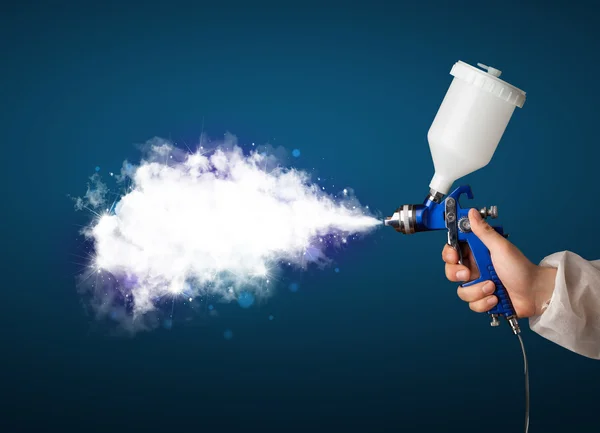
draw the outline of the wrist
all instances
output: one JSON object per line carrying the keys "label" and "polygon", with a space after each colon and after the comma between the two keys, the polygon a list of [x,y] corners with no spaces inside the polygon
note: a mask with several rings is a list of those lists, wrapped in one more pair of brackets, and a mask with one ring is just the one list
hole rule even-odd
{"label": "wrist", "polygon": [[550,267],[537,266],[535,280],[534,278],[533,290],[535,306],[535,316],[539,316],[543,313],[554,292],[557,269]]}

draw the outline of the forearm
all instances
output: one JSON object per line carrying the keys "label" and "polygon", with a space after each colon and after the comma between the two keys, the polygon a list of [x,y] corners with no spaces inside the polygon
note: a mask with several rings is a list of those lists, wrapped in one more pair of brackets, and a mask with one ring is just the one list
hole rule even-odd
{"label": "forearm", "polygon": [[[534,289],[536,296],[536,315],[530,318],[530,328],[535,332],[553,342],[581,355],[600,360],[600,261],[590,262],[571,252],[565,251],[547,257],[542,261],[538,280]],[[542,306],[546,301],[550,301],[547,308],[542,311]]]}

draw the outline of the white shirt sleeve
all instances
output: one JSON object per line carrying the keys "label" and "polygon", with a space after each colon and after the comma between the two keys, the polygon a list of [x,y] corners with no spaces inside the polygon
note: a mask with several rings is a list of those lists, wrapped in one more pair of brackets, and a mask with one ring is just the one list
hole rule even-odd
{"label": "white shirt sleeve", "polygon": [[547,308],[542,314],[529,319],[530,329],[545,338],[557,344],[578,354],[595,359],[600,359],[600,260],[589,261],[572,252],[562,251],[551,255],[543,259],[539,266],[553,267],[557,269],[554,291]]}

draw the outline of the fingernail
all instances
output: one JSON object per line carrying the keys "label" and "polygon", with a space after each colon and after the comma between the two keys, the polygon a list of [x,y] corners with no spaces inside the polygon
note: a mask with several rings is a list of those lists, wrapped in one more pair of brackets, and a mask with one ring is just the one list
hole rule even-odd
{"label": "fingernail", "polygon": [[486,282],[482,288],[482,290],[484,294],[488,295],[493,293],[495,289],[495,286],[493,282],[489,281],[487,282]]}
{"label": "fingernail", "polygon": [[456,273],[456,278],[462,281],[465,281],[468,277],[468,271],[464,270],[461,270]]}
{"label": "fingernail", "polygon": [[491,306],[495,305],[497,301],[495,297],[490,297],[487,301],[487,303],[490,307]]}

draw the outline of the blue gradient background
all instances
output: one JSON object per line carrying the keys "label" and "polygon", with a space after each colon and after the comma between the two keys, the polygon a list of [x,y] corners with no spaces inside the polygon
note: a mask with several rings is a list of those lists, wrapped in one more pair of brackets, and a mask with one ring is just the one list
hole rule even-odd
{"label": "blue gradient background", "polygon": [[[596,218],[600,211],[597,195],[598,70],[599,34],[592,10],[577,2],[465,2],[463,7],[445,2],[357,2],[221,3],[203,7],[174,2],[129,4],[48,2],[46,6],[24,1],[3,4],[0,11],[2,166],[2,257],[1,407],[0,432],[238,432],[242,431],[379,432],[521,432],[524,413],[522,363],[519,345],[506,326],[490,329],[487,317],[471,312],[456,296],[455,285],[445,280],[440,253],[446,235],[431,233],[407,237],[383,229],[335,257],[340,270],[306,273],[296,294],[283,289],[268,305],[246,311],[232,305],[220,318],[118,340],[93,331],[93,321],[84,314],[74,284],[77,225],[83,221],[65,195],[82,193],[95,166],[114,171],[125,158],[139,157],[133,145],[157,135],[185,140],[199,136],[203,118],[206,132],[215,137],[229,130],[244,140],[302,149],[296,164],[353,187],[361,201],[386,214],[402,203],[422,202],[433,170],[425,135],[452,78],[448,73],[454,61],[484,62],[505,71],[505,79],[528,92],[526,106],[516,112],[490,165],[463,180],[473,186],[477,205],[499,205],[501,221],[515,243],[535,262],[552,252],[569,249],[589,259],[599,258]],[[530,331],[523,321],[531,368],[532,406],[531,432],[599,432],[600,364],[556,346]],[[235,331],[232,341],[222,339],[225,327]]]}

